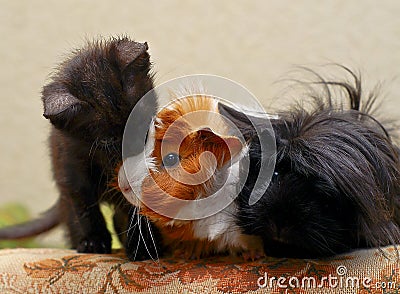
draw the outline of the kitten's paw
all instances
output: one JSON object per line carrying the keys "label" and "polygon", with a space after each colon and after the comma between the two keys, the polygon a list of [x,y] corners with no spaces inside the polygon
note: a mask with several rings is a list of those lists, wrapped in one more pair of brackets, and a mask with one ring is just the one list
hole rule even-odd
{"label": "kitten's paw", "polygon": [[111,253],[111,242],[100,239],[84,239],[78,244],[77,248],[77,252],[80,253],[97,253],[101,254],[104,253],[108,254]]}

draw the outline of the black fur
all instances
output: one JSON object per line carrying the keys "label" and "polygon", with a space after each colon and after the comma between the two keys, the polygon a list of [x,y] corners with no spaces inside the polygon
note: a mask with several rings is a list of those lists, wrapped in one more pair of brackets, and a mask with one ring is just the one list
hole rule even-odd
{"label": "black fur", "polygon": [[[82,252],[108,253],[111,249],[111,238],[99,208],[99,202],[104,201],[115,205],[114,226],[127,251],[131,251],[125,238],[128,227],[129,212],[132,208],[120,192],[110,190],[109,182],[115,175],[115,168],[121,160],[122,148],[121,142],[126,122],[131,111],[140,98],[153,88],[147,44],[136,43],[126,38],[90,43],[85,49],[79,51],[62,65],[50,84],[46,85],[43,90],[44,116],[49,119],[54,126],[50,138],[54,175],[60,193],[62,221],[67,224],[72,247]],[[155,114],[157,106],[157,100],[151,102]]]}
{"label": "black fur", "polygon": [[[128,227],[132,207],[117,189],[110,186],[110,182],[116,177],[116,169],[122,160],[122,138],[128,116],[139,99],[153,88],[153,79],[147,44],[138,43],[122,37],[88,43],[86,47],[76,51],[72,56],[62,63],[50,82],[43,88],[42,97],[44,108],[44,115],[53,125],[50,136],[50,147],[55,181],[60,192],[60,199],[52,209],[53,213],[49,213],[41,219],[17,226],[21,229],[17,235],[15,230],[0,230],[0,237],[18,238],[40,233],[61,222],[66,224],[72,248],[76,248],[78,252],[107,253],[111,252],[111,238],[98,204],[103,201],[113,205],[115,210],[114,219],[114,226],[129,255],[143,238]],[[149,109],[155,113],[157,109],[157,98],[147,100]],[[136,256],[141,259],[150,258],[145,252]]]}
{"label": "black fur", "polygon": [[[399,212],[400,176],[399,155],[386,129],[372,115],[373,104],[377,96],[371,95],[364,100],[361,96],[361,79],[347,68],[342,67],[354,77],[354,84],[340,81],[328,81],[321,79],[317,82],[325,88],[324,97],[314,95],[311,109],[296,105],[291,110],[281,113],[279,119],[271,121],[275,133],[277,149],[275,172],[268,189],[258,202],[249,206],[249,197],[258,174],[261,158],[259,141],[246,115],[220,104],[220,111],[240,127],[248,140],[250,151],[250,171],[245,186],[237,198],[239,208],[237,218],[238,225],[242,228],[244,233],[262,237],[266,255],[281,257],[314,258],[325,257],[363,247],[375,247],[398,244],[400,240],[400,216]],[[335,97],[331,87],[340,87],[347,98]]]}

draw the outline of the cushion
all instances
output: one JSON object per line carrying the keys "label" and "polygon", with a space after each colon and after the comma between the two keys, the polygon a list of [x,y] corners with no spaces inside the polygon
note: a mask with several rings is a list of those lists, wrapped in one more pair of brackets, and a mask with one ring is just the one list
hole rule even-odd
{"label": "cushion", "polygon": [[316,260],[265,258],[247,263],[240,258],[222,257],[188,261],[179,259],[165,258],[155,261],[130,262],[120,250],[111,254],[78,254],[74,251],[63,249],[0,249],[0,293],[398,293],[400,289],[400,270],[397,251],[392,247],[386,247],[380,251],[376,249],[362,250],[324,260]]}

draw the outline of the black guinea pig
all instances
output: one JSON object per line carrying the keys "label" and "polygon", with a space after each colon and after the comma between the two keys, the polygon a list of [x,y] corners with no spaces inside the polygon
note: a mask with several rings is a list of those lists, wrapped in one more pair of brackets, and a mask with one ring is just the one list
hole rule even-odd
{"label": "black guinea pig", "polygon": [[[219,111],[239,127],[248,140],[250,159],[250,167],[245,186],[236,199],[238,204],[237,223],[245,234],[260,236],[264,243],[265,254],[271,256],[301,258],[322,258],[349,251],[358,248],[375,247],[398,244],[400,240],[399,222],[400,168],[398,152],[385,127],[372,116],[373,104],[377,95],[369,95],[366,100],[361,100],[361,79],[347,68],[342,67],[354,77],[354,84],[340,81],[328,81],[321,79],[316,83],[323,86],[325,95],[320,96],[312,95],[312,107],[307,108],[297,104],[288,111],[281,113],[278,119],[271,120],[276,142],[276,160],[273,176],[265,192],[255,204],[249,204],[249,198],[257,178],[261,162],[271,160],[262,154],[258,137],[246,114],[220,104]],[[332,87],[339,87],[346,98],[335,96]]]}

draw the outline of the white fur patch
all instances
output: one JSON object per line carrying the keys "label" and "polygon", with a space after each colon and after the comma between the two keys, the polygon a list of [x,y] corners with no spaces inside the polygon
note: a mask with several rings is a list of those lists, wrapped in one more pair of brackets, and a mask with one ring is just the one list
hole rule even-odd
{"label": "white fur patch", "polygon": [[229,105],[229,107],[231,107],[237,111],[240,112],[244,113],[246,115],[252,116],[256,118],[263,118],[274,119],[278,119],[280,118],[278,114],[276,114],[266,113],[265,111],[257,110],[253,109],[255,108],[250,108],[247,106],[242,104],[236,103],[234,104],[236,105]]}
{"label": "white fur patch", "polygon": [[140,207],[141,192],[141,188],[143,181],[149,174],[149,170],[154,170],[155,168],[154,158],[150,157],[151,153],[153,152],[155,141],[154,135],[155,129],[154,122],[150,125],[147,141],[143,152],[139,154],[125,159],[119,171],[118,176],[118,184],[124,196],[131,204],[135,206]]}
{"label": "white fur patch", "polygon": [[[247,246],[240,237],[242,235],[239,228],[235,223],[235,216],[237,212],[237,206],[235,202],[232,202],[223,210],[211,216],[193,222],[193,229],[194,237],[201,239],[206,239],[210,241],[218,240],[219,246],[221,251],[232,247],[246,248]],[[238,192],[237,190],[237,186],[239,175],[239,160],[226,170],[229,174],[226,184],[223,188],[217,192],[226,195],[236,196]]]}

